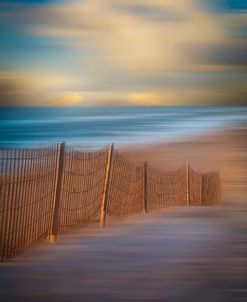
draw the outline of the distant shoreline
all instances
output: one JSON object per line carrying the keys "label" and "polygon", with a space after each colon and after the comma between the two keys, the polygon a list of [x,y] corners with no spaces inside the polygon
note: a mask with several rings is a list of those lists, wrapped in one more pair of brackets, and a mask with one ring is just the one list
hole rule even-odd
{"label": "distant shoreline", "polygon": [[3,108],[0,111],[0,147],[31,147],[48,145],[63,141],[65,141],[67,145],[86,148],[99,148],[113,142],[118,148],[126,147],[138,144],[142,147],[151,144],[158,144],[163,141],[170,142],[199,135],[210,134],[223,128],[241,123],[247,124],[247,107],[214,107],[103,107],[99,108],[93,107],[56,107],[52,108],[48,107],[38,108],[25,107],[21,108]]}

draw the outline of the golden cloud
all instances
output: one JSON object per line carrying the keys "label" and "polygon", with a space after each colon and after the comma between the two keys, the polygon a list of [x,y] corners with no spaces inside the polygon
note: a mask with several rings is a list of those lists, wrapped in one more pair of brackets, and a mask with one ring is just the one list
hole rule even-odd
{"label": "golden cloud", "polygon": [[[246,26],[246,14],[225,14],[219,15],[208,12],[199,5],[200,1],[188,0],[175,1],[171,0],[87,0],[79,1],[73,1],[36,6],[11,5],[11,11],[0,13],[0,17],[15,22],[22,22],[26,31],[30,34],[42,36],[50,38],[54,41],[61,40],[63,47],[72,49],[80,58],[73,74],[69,74],[65,67],[58,73],[33,71],[22,73],[13,73],[0,78],[1,91],[0,96],[1,104],[11,104],[84,105],[123,105],[127,104],[142,105],[170,105],[203,104],[244,103],[246,98],[246,79],[238,83],[238,78],[234,79],[234,72],[246,71],[246,56],[243,50],[247,49],[246,40],[233,35],[232,32]],[[222,73],[222,81],[218,83],[208,82],[209,74]],[[196,74],[205,75],[205,80],[197,86]],[[186,74],[188,82],[179,80],[180,73]],[[166,83],[166,75],[173,75],[173,82]],[[224,75],[233,75],[230,83]]]}
{"label": "golden cloud", "polygon": [[[192,70],[196,69],[191,59],[183,49],[189,45],[198,45],[208,43],[222,43],[227,39],[224,35],[226,21],[222,18],[208,13],[196,6],[194,0],[168,1],[161,1],[155,0],[151,1],[120,1],[89,0],[85,1],[76,1],[47,7],[40,11],[38,24],[32,30],[40,35],[64,39],[77,48],[88,46],[96,53],[97,59],[107,64],[112,68],[119,70],[144,72],[153,71],[171,71]],[[154,9],[163,11],[163,18],[151,21],[148,17],[149,12]],[[168,16],[172,13],[181,17],[174,20]],[[141,9],[131,12],[131,8],[139,6]],[[142,13],[144,7],[147,13]]]}

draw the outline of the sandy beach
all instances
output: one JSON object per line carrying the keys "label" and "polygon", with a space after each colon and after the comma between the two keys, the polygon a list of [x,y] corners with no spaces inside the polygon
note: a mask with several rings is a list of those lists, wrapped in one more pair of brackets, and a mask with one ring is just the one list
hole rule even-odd
{"label": "sandy beach", "polygon": [[165,143],[143,146],[134,145],[130,147],[121,149],[122,154],[126,156],[131,161],[137,163],[142,163],[142,161],[147,160],[151,166],[164,170],[175,169],[185,164],[187,159],[190,163],[191,167],[199,171],[220,171],[222,190],[222,198],[224,202],[234,202],[238,200],[247,201],[247,191],[246,187],[247,181],[247,125],[235,125],[227,128],[215,129],[215,133],[206,134],[199,137],[197,136],[182,139],[175,142]]}
{"label": "sandy beach", "polygon": [[211,302],[226,301],[246,301],[247,295],[246,275],[247,267],[246,215],[247,211],[246,202],[247,193],[246,189],[247,171],[246,167],[247,141],[247,126],[239,125],[231,128],[208,135],[165,144],[150,145],[145,148],[135,146],[120,150],[131,162],[140,163],[146,159],[153,167],[169,170],[183,165],[185,160],[189,160],[193,168],[204,170],[219,170],[221,174],[223,197],[222,204],[209,207],[187,207],[168,209],[147,214],[143,213],[128,218],[122,221],[107,221],[107,227],[102,229],[96,224],[81,229],[76,232],[60,236],[56,244],[45,243],[36,248],[26,250],[9,263],[0,265],[0,300],[5,301],[93,301],[199,301]]}

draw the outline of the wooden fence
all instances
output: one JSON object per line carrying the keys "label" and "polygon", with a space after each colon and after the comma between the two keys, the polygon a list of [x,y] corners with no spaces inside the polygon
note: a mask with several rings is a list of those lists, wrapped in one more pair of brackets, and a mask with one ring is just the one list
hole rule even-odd
{"label": "wooden fence", "polygon": [[123,217],[142,212],[147,212],[168,207],[196,205],[209,205],[217,203],[220,197],[220,184],[218,172],[203,173],[192,170],[187,162],[182,168],[172,171],[160,171],[153,168],[145,161],[142,165],[136,166],[128,161],[117,151],[113,150],[113,145],[96,151],[88,152],[67,147],[61,143],[44,148],[32,149],[0,149],[0,259],[3,261],[13,257],[22,250],[30,246],[36,245],[41,241],[48,238],[52,241],[56,240],[57,235],[93,222],[99,222],[101,226],[105,225],[107,216]]}

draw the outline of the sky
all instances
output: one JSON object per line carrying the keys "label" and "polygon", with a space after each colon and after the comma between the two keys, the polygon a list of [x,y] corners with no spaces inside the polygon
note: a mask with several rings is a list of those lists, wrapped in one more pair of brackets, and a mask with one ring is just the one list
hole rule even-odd
{"label": "sky", "polygon": [[247,0],[70,0],[0,0],[0,106],[68,106],[141,105],[148,106],[177,105],[247,105]]}

